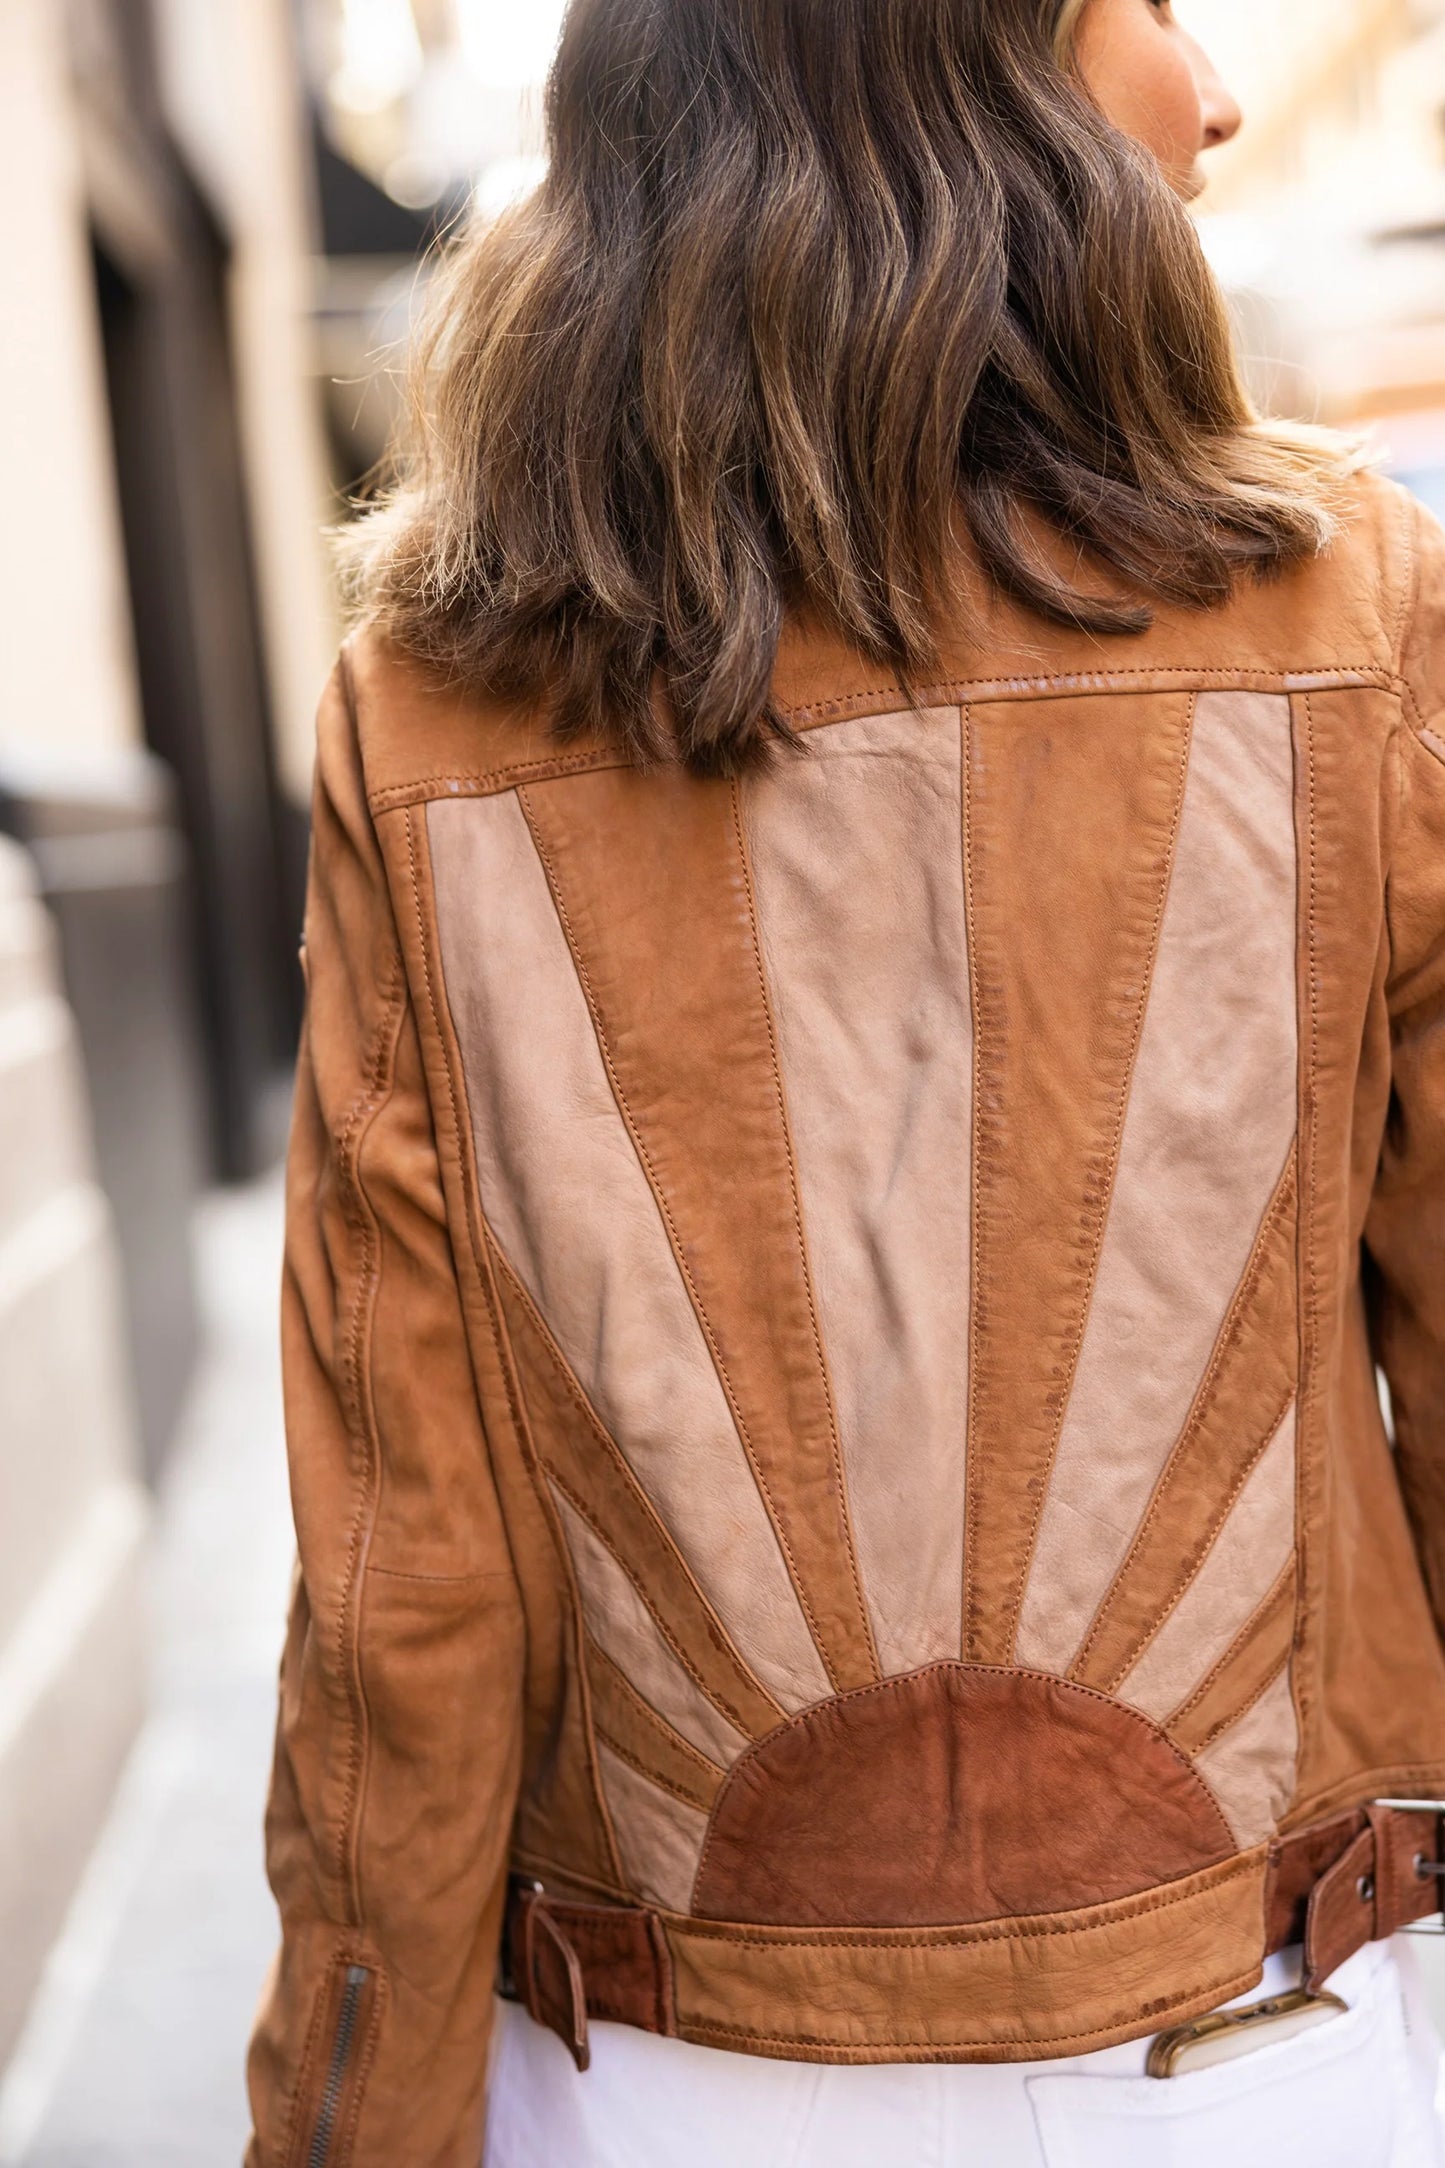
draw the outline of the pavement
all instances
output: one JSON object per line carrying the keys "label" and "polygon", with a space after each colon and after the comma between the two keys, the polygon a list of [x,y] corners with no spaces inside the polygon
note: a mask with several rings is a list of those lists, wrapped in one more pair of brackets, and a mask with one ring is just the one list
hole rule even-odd
{"label": "pavement", "polygon": [[261,1828],[292,1547],[275,1342],[281,1229],[280,1179],[209,1199],[196,1227],[207,1346],[158,1502],[152,1581],[153,1687],[151,1711],[0,2090],[0,2163],[5,2168],[237,2168],[248,2128],[243,2079],[245,2043],[277,1929],[262,1867]]}

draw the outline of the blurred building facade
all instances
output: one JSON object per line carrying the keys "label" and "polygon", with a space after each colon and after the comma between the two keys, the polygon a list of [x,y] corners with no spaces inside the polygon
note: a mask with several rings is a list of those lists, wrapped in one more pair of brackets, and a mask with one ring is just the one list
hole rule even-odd
{"label": "blurred building facade", "polygon": [[337,631],[322,532],[335,511],[318,376],[314,307],[314,196],[295,25],[288,0],[6,0],[0,11],[0,452],[10,497],[0,535],[0,850],[0,2059],[4,2056],[98,1825],[144,1701],[144,1477],[157,1475],[188,1379],[196,1335],[188,1223],[201,1184],[268,1164],[282,1144],[299,996],[296,965],[312,714]]}
{"label": "blurred building facade", "polygon": [[536,10],[500,31],[503,82],[488,88],[473,67],[491,0],[2,0],[0,36],[0,453],[11,496],[0,538],[0,1176],[0,2065],[13,2041],[144,1709],[147,1505],[190,1378],[198,1328],[188,1232],[199,1189],[272,1163],[283,1144],[299,1001],[299,934],[315,702],[340,630],[324,535],[381,453],[395,408],[395,368],[427,242],[468,203],[477,171],[530,155],[517,78],[552,41]]}
{"label": "blurred building facade", "polygon": [[1207,245],[1239,303],[1246,347],[1260,395],[1275,410],[1371,430],[1395,469],[1445,510],[1445,0],[1268,0],[1181,0],[1181,16],[1200,33],[1242,98],[1247,126],[1217,158],[1203,216]]}

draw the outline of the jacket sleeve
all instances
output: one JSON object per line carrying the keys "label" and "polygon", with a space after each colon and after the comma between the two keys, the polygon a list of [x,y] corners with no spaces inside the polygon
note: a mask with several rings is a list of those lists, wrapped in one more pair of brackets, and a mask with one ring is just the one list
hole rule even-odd
{"label": "jacket sleeve", "polygon": [[281,1914],[282,1945],[265,1990],[247,2065],[254,2128],[246,2168],[478,2168],[496,1955],[520,1759],[522,1619],[478,1407],[444,1202],[441,1157],[456,1141],[438,1133],[378,836],[369,815],[344,667],[322,701],[305,944],[308,996],[288,1174],[283,1351],[287,1438],[298,1560],[280,1680],[279,1715],[266,1832],[268,1872]]}
{"label": "jacket sleeve", "polygon": [[1390,861],[1387,895],[1392,1084],[1386,1134],[1366,1231],[1374,1343],[1391,1392],[1400,1476],[1437,1623],[1445,1637],[1445,535],[1430,517],[1419,518],[1418,595],[1405,642],[1405,727],[1401,730],[1398,828]]}

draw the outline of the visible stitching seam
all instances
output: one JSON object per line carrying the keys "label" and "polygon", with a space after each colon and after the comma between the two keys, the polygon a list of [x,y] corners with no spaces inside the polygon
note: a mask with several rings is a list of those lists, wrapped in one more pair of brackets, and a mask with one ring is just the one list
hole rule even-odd
{"label": "visible stitching seam", "polygon": [[[787,1162],[792,1219],[815,1359],[826,1403],[830,1458],[856,1613],[876,1676],[881,1670],[860,1576],[832,1388],[827,1367],[807,1253],[795,1155],[781,1073],[775,1029],[760,943],[757,904],[742,819],[740,786],[734,778],[731,789],[733,827],[743,876],[750,938],[762,1015],[764,1020],[777,1108]],[[826,1649],[818,1650],[836,1686],[836,1679]]]}
{"label": "visible stitching seam", "polygon": [[[897,685],[863,690],[783,711],[785,721],[804,726],[813,720],[843,719],[861,703],[896,696],[900,714],[1009,700],[1015,696],[1042,698],[1101,697],[1115,691],[1127,695],[1146,682],[1166,691],[1185,685],[1203,689],[1299,693],[1299,679],[1324,680],[1317,690],[1378,690],[1399,697],[1419,725],[1423,718],[1410,683],[1398,670],[1367,664],[1302,665],[1288,670],[1256,670],[1184,665],[1050,676],[960,680],[919,688],[916,702]],[[601,747],[581,753],[543,756],[484,769],[457,766],[378,787],[369,794],[370,809],[378,813],[447,794],[486,795],[572,774],[636,766],[620,749]]]}
{"label": "visible stitching seam", "polygon": [[[1042,697],[1089,697],[1127,688],[1142,681],[1182,680],[1191,685],[1202,680],[1218,689],[1290,691],[1292,681],[1304,678],[1338,681],[1328,689],[1360,689],[1359,680],[1379,689],[1393,689],[1400,681],[1398,672],[1373,662],[1360,664],[1299,665],[1283,670],[1188,665],[1145,667],[1086,672],[970,678],[917,688],[916,710],[964,704],[986,704],[995,693],[1012,693]],[[892,683],[782,710],[783,719],[796,724],[814,716],[837,714],[858,702],[895,696],[903,701],[911,698],[900,685]]]}
{"label": "visible stitching seam", "polygon": [[1301,1738],[1305,1735],[1311,1700],[1304,1657],[1309,1618],[1311,1570],[1310,1545],[1310,1410],[1314,1394],[1318,1335],[1318,1286],[1314,1166],[1317,1149],[1320,993],[1317,907],[1318,865],[1316,747],[1312,699],[1304,694],[1307,813],[1306,872],[1308,891],[1305,964],[1308,1007],[1308,1061],[1301,1082],[1299,1145],[1301,1314],[1299,1336],[1298,1433],[1296,1443],[1296,1500],[1299,1589],[1291,1654],[1291,1680]]}
{"label": "visible stitching seam", "polygon": [[725,1769],[682,1735],[638,1690],[595,1640],[590,1639],[589,1660],[595,1660],[603,1671],[615,1675],[615,1685],[625,1701],[636,1708],[644,1724],[658,1727],[666,1735],[673,1750],[695,1765],[707,1780],[721,1779]]}
{"label": "visible stitching seam", "polygon": [[555,1468],[547,1465],[547,1476],[594,1534],[643,1602],[664,1640],[684,1670],[707,1700],[724,1715],[746,1740],[754,1737],[751,1725],[726,1699],[718,1688],[707,1683],[663,1616],[643,1579],[627,1560],[619,1555],[592,1510]]}
{"label": "visible stitching seam", "polygon": [[703,1333],[742,1443],[788,1568],[796,1598],[832,1684],[837,1687],[794,1555],[729,1371],[689,1265],[669,1201],[615,1065],[600,1006],[565,903],[556,866],[538,830],[526,792],[520,789],[518,795],[592,1018],[600,1052],[616,1101],[663,1218],[675,1259]]}
{"label": "visible stitching seam", "polygon": [[988,1672],[1041,1681],[1068,1694],[1086,1695],[1143,1729],[1154,1742],[1164,1744],[1209,1801],[1226,1842],[1232,1842],[1232,1834],[1216,1800],[1196,1771],[1190,1758],[1143,1712],[1093,1687],[1035,1667],[965,1663],[943,1658],[907,1673],[897,1674],[874,1683],[846,1690],[833,1700],[796,1713],[764,1740],[751,1742],[727,1774],[700,1857],[695,1887],[701,1887],[719,1818],[723,1796],[741,1780],[743,1772],[786,1731],[798,1729],[823,1712],[832,1713],[865,1698],[892,1691],[906,1680],[922,1679],[941,1673]]}
{"label": "visible stitching seam", "polygon": [[[1212,1689],[1239,1657],[1246,1652],[1285,1590],[1297,1584],[1297,1560],[1292,1550],[1289,1561],[1270,1586],[1268,1592],[1192,1692],[1170,1715],[1164,1727],[1171,1737],[1203,1703]],[[1289,1651],[1240,1706],[1217,1722],[1193,1749],[1191,1758],[1197,1760],[1211,1742],[1248,1712],[1289,1663]]]}
{"label": "visible stitching seam", "polygon": [[404,783],[382,786],[371,795],[372,810],[386,810],[405,805],[419,794],[427,795],[429,785],[469,783],[482,789],[506,790],[543,776],[549,778],[589,769],[629,764],[624,756],[605,747],[579,754],[538,757],[529,761],[506,764],[489,770],[451,769],[419,775]]}
{"label": "visible stitching seam", "polygon": [[972,712],[968,703],[960,706],[960,814],[965,946],[968,963],[971,1028],[969,1211],[970,1215],[969,1313],[966,1322],[968,1377],[965,1429],[965,1494],[960,1631],[960,1654],[966,1658],[973,1644],[974,1574],[976,1543],[976,1469],[979,1350],[987,1315],[981,1268],[982,1241],[980,1164],[983,1129],[985,1002],[980,979],[979,939],[973,852]]}
{"label": "visible stitching seam", "polygon": [[[697,1582],[655,1506],[593,1408],[518,1275],[493,1237],[488,1245],[496,1265],[542,1342],[568,1393],[598,1443],[617,1468],[619,1476],[668,1551],[695,1598],[731,1668],[781,1720],[783,1711],[735,1650],[730,1635]],[[608,1551],[622,1564],[614,1545],[590,1514],[583,1514]],[[537,1458],[573,1501],[572,1493],[549,1459],[539,1449]],[[729,1706],[725,1711],[747,1738],[754,1736],[754,1726],[741,1720]],[[710,1701],[723,1706],[709,1689],[702,1687]]]}
{"label": "visible stitching seam", "polygon": [[[1146,1513],[1070,1671],[1084,1667],[1099,1637],[1117,1609],[1118,1592],[1136,1558],[1141,1554],[1166,1502],[1171,1481],[1187,1455],[1212,1406],[1221,1371],[1243,1315],[1254,1298],[1268,1261],[1269,1246],[1281,1220],[1297,1202],[1297,1143],[1292,1143],[1284,1172],[1273,1193],[1243,1277],[1235,1293],[1184,1428],[1159,1477]],[[1267,1449],[1296,1396],[1298,1383],[1292,1383],[1284,1402],[1234,1480],[1225,1500],[1208,1522],[1197,1562],[1143,1639],[1135,1640],[1125,1661],[1110,1675],[1106,1688],[1112,1693],[1162,1628],[1202,1566],[1246,1481]]]}
{"label": "visible stitching seam", "polygon": [[869,1951],[963,1949],[985,1944],[1037,1941],[1067,1936],[1081,1940],[1185,1904],[1261,1870],[1263,1848],[1257,1848],[1180,1879],[1194,1888],[1167,1884],[1140,1895],[1089,1908],[1092,1917],[1050,1915],[980,1922],[939,1934],[907,1934],[896,1930],[887,1940],[842,1929],[820,1928],[813,1933],[762,1936],[721,1923],[677,1914],[668,1918],[669,1929],[685,1941],[717,1941],[735,1947],[763,1950],[808,1950],[842,1948]]}
{"label": "visible stitching seam", "polygon": [[1296,1398],[1293,1387],[1269,1426],[1262,1434],[1238,1472],[1228,1492],[1206,1526],[1197,1561],[1192,1563],[1187,1577],[1174,1592],[1166,1606],[1145,1635],[1133,1644],[1126,1660],[1108,1681],[1108,1691],[1115,1692],[1157,1637],[1203,1569],[1238,1499],[1277,1435]]}
{"label": "visible stitching seam", "polygon": [[[935,2063],[947,2060],[949,2049],[995,2049],[1001,2046],[1028,2046],[1034,2042],[1056,2048],[1086,2048],[1092,2043],[1106,2044],[1117,2039],[1119,2028],[1103,2024],[1078,2033],[1019,2034],[1001,2042],[995,2035],[958,2035],[940,2042],[936,2033],[916,2038],[909,2036],[891,2038],[883,2045],[887,2051],[909,2051],[908,2060]],[[679,2022],[685,2037],[719,2042],[746,2041],[777,2047],[810,2047],[842,2053],[858,2049],[856,2043],[800,2033],[776,2034],[745,2027],[709,2023],[680,2017]],[[1260,1970],[1257,1966],[1230,1978],[1181,1990],[1167,2001],[1169,2010],[1185,2007],[1206,1996],[1224,2001],[1258,1983]]]}
{"label": "visible stitching seam", "polygon": [[362,1450],[359,1491],[348,1537],[336,1631],[337,1674],[345,1680],[352,1720],[346,1756],[341,1815],[337,1833],[337,1868],[356,1924],[363,1918],[359,1880],[361,1789],[368,1748],[369,1719],[361,1673],[360,1640],[361,1569],[380,1495],[382,1474],[380,1442],[369,1383],[369,1339],[381,1280],[380,1231],[361,1173],[361,1158],[372,1127],[395,1089],[395,1054],[405,1010],[404,974],[399,956],[390,959],[367,1081],[335,1141],[338,1201],[360,1247],[359,1274],[343,1345],[342,1372],[353,1437]]}
{"label": "visible stitching seam", "polygon": [[478,1234],[483,1225],[479,1198],[472,1180],[442,1004],[431,966],[418,866],[416,838],[418,815],[414,807],[405,814],[409,865],[418,942],[434,1031],[442,1053],[449,1107],[462,1179],[466,1238],[518,1447],[552,1543],[568,1596],[574,1657],[584,1712],[584,1748],[600,1825],[620,1883],[626,1883],[596,1755],[582,1643],[581,1601],[568,1548],[558,1521],[555,1504],[539,1476],[540,1465],[490,1275],[488,1254]]}
{"label": "visible stitching seam", "polygon": [[1241,1705],[1216,1722],[1196,1745],[1194,1753],[1196,1759],[1203,1756],[1212,1744],[1246,1716],[1289,1668],[1291,1654],[1287,1653]]}
{"label": "visible stitching seam", "polygon": [[433,1573],[392,1568],[368,1562],[366,1572],[368,1577],[416,1583],[428,1586],[474,1585],[497,1582],[515,1586],[515,1577],[510,1571],[504,1572],[494,1569],[468,1573]]}
{"label": "visible stitching seam", "polygon": [[[1072,1388],[1093,1302],[1134,1080],[1158,963],[1159,950],[1174,873],[1180,827],[1192,764],[1198,697],[1191,701],[1184,728],[1181,758],[1168,831],[1164,842],[1162,876],[1146,942],[1147,964],[1129,1034],[1128,1056],[1108,1133],[1104,1158],[1107,1167],[1103,1207],[1096,1215],[1082,1287],[1082,1300],[1065,1349],[1066,1371]],[[1062,1395],[1025,1542],[1023,1568],[1010,1605],[1006,1636],[1013,1643],[1068,1409],[1068,1395]]]}
{"label": "visible stitching seam", "polygon": [[678,1782],[645,1763],[638,1755],[623,1745],[607,1730],[606,1723],[594,1717],[599,1741],[620,1760],[646,1781],[696,1812],[706,1815],[709,1809],[709,1801],[697,1793],[687,1791]]}

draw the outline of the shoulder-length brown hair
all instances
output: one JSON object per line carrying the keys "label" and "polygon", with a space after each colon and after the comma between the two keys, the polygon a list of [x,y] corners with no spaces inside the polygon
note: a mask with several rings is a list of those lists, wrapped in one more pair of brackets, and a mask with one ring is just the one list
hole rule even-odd
{"label": "shoulder-length brown hair", "polygon": [[[442,267],[415,362],[413,413],[394,486],[346,540],[357,603],[400,645],[495,694],[544,703],[559,734],[608,733],[641,757],[680,755],[698,771],[731,771],[782,729],[769,689],[784,612],[802,609],[913,683],[926,683],[961,533],[999,586],[1047,619],[1105,631],[1144,629],[1153,599],[1203,606],[1226,598],[1234,580],[1317,550],[1330,531],[1334,451],[1258,421],[1241,384],[1225,309],[1191,223],[1153,163],[1104,120],[1069,67],[1068,36],[1085,0],[572,0],[547,95],[551,166],[540,188],[499,222],[464,234]],[[1074,586],[1028,544],[1030,512],[1070,537],[1114,593]]]}

